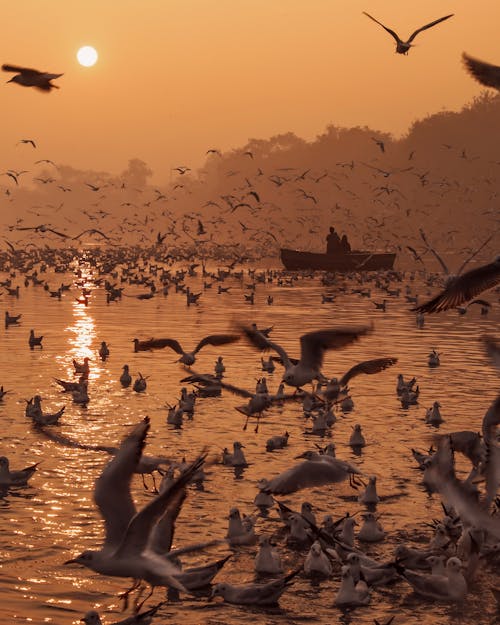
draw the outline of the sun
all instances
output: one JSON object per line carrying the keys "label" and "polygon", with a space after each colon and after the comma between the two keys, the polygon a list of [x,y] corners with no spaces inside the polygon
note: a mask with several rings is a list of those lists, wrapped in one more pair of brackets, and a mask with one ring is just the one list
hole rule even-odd
{"label": "sun", "polygon": [[88,67],[92,66],[96,63],[98,59],[98,54],[94,47],[88,46],[82,46],[78,51],[76,56],[79,63],[83,66]]}

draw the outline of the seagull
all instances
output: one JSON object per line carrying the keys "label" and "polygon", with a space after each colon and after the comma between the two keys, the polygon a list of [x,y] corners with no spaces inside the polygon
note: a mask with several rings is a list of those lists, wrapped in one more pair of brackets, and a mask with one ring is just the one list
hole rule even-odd
{"label": "seagull", "polygon": [[41,224],[41,225],[33,227],[17,227],[16,230],[23,231],[32,230],[36,232],[46,233],[47,232],[52,232],[52,233],[64,238],[69,238],[69,236],[65,234],[55,230],[52,228],[44,224]]}
{"label": "seagull", "polygon": [[131,478],[134,473],[150,427],[149,418],[145,417],[143,421],[134,427],[124,440],[117,453],[107,465],[96,482],[94,492],[94,499],[99,510],[104,519],[106,536],[101,550],[86,551],[76,557],[65,562],[65,564],[78,563],[100,574],[118,577],[130,577],[136,580],[144,580],[154,586],[171,586],[183,592],[184,588],[173,576],[181,571],[178,567],[148,549],[150,535],[168,507],[169,503],[203,465],[207,453],[203,453],[192,463],[162,492],[153,499],[141,510],[137,512],[130,493]]}
{"label": "seagull", "polygon": [[361,374],[371,375],[376,374],[397,363],[398,359],[393,357],[383,357],[358,363],[352,367],[344,374],[340,380],[333,378],[327,386],[322,395],[329,401],[335,401],[339,396],[341,390],[346,387],[349,381],[355,377]]}
{"label": "seagull", "polygon": [[417,35],[421,32],[439,23],[452,17],[454,14],[447,15],[421,27],[414,31],[407,41],[402,41],[395,31],[392,30],[367,13],[368,12],[362,12],[369,18],[384,28],[396,41],[396,53],[403,54],[407,55],[409,50],[412,46],[412,42]]}
{"label": "seagull", "polygon": [[221,334],[219,335],[210,335],[204,338],[200,341],[192,352],[184,352],[184,351],[178,341],[174,339],[160,339],[156,340],[164,342],[164,347],[169,347],[175,351],[176,353],[181,355],[179,362],[189,367],[195,363],[196,359],[196,354],[206,345],[212,345],[217,346],[235,342],[241,338],[237,335]]}
{"label": "seagull", "polygon": [[3,63],[2,68],[3,71],[16,73],[16,75],[7,82],[13,82],[26,87],[33,87],[40,90],[49,92],[54,88],[60,88],[56,85],[52,84],[51,80],[58,78],[64,74],[54,74],[45,72],[41,72],[37,70]]}
{"label": "seagull", "polygon": [[489,87],[500,89],[500,67],[485,62],[473,57],[471,57],[465,53],[462,54],[462,59],[466,69],[472,76],[477,81],[483,85]]}
{"label": "seagull", "polygon": [[96,229],[87,229],[82,232],[78,235],[74,237],[72,237],[72,240],[76,240],[80,239],[83,235],[88,233],[91,234],[97,234],[109,241],[110,240],[111,240],[108,236],[101,231]]}
{"label": "seagull", "polygon": [[22,139],[17,143],[27,144],[31,144],[33,148],[35,148],[37,147],[35,141],[31,139]]}
{"label": "seagull", "polygon": [[431,300],[411,310],[421,313],[435,313],[447,310],[458,306],[476,297],[484,291],[492,288],[500,283],[500,256],[497,256],[494,261],[486,265],[471,270],[461,275],[450,278],[444,290]]}
{"label": "seagull", "polygon": [[306,488],[341,482],[349,477],[351,484],[355,484],[353,476],[362,475],[360,471],[348,463],[326,454],[320,454],[314,451],[306,451],[297,458],[305,458],[304,461],[286,470],[271,480],[261,480],[260,485],[272,494],[288,494]]}
{"label": "seagull", "polygon": [[462,601],[465,597],[467,593],[467,583],[461,571],[462,567],[462,563],[460,559],[456,557],[450,557],[446,564],[446,575],[430,575],[409,570],[402,568],[401,574],[404,578],[412,587],[415,592],[427,598],[444,601]]}
{"label": "seagull", "polygon": [[[161,606],[162,607],[166,602],[162,602],[143,612],[138,613],[121,621],[113,623],[113,625],[150,625],[153,618]],[[102,625],[102,622],[97,611],[93,610],[89,610],[80,621],[88,625]]]}
{"label": "seagull", "polygon": [[21,486],[26,485],[36,470],[37,466],[41,463],[37,463],[21,470],[11,471],[9,467],[9,461],[7,457],[1,455],[0,460],[0,487],[9,486]]}
{"label": "seagull", "polygon": [[258,349],[273,349],[278,353],[285,368],[285,372],[282,379],[285,384],[299,388],[303,385],[321,377],[321,369],[324,353],[328,349],[336,349],[346,346],[360,337],[372,331],[371,327],[363,326],[359,327],[327,329],[308,333],[300,336],[301,352],[301,357],[299,361],[290,359],[286,351],[279,345],[270,340],[263,334],[250,328],[242,328],[250,342]]}
{"label": "seagull", "polygon": [[221,583],[215,584],[212,591],[211,598],[218,596],[222,596],[224,600],[229,603],[243,605],[275,605],[288,586],[290,582],[302,569],[300,568],[284,576],[265,584],[256,584],[234,585],[227,583]]}

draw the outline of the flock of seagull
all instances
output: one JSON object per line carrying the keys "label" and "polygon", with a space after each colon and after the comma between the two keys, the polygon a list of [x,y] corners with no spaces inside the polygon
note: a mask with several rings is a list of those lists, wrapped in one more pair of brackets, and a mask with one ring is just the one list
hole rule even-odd
{"label": "flock of seagull", "polygon": [[[134,581],[122,596],[125,606],[134,592],[134,614],[127,623],[149,622],[164,604],[145,610],[143,605],[157,587],[167,587],[169,596],[186,595],[211,585],[210,595],[240,606],[273,606],[298,577],[327,578],[338,575],[341,584],[333,602],[341,609],[369,605],[374,589],[403,579],[423,598],[453,602],[463,601],[484,562],[495,562],[500,536],[499,516],[495,513],[500,482],[500,457],[497,428],[500,423],[500,398],[495,400],[483,419],[481,436],[474,432],[454,432],[436,437],[435,448],[427,454],[414,451],[428,490],[441,496],[446,516],[433,524],[435,536],[427,547],[418,549],[400,545],[391,560],[379,561],[368,556],[362,546],[383,542],[386,534],[377,515],[378,494],[376,476],[365,476],[355,465],[336,457],[334,444],[301,453],[294,464],[277,475],[259,480],[254,505],[264,520],[276,505],[283,520],[286,547],[302,555],[302,563],[287,573],[270,536],[256,534],[256,516],[243,516],[235,506],[230,510],[227,536],[172,549],[176,521],[186,498],[205,478],[204,468],[221,461],[204,448],[195,459],[181,463],[166,456],[152,457],[142,453],[152,424],[147,416],[137,423],[117,446],[89,445],[59,434],[54,428],[64,414],[64,407],[55,413],[43,413],[39,394],[26,403],[26,414],[38,432],[58,445],[105,452],[111,456],[95,483],[94,501],[104,522],[105,536],[101,546],[67,559],[66,564],[79,564],[98,574]],[[300,336],[300,358],[295,358],[272,338],[272,327],[260,329],[254,324],[235,326],[233,333],[204,336],[189,353],[173,338],[130,339],[131,351],[147,353],[170,348],[180,356],[179,363],[189,375],[180,382],[195,385],[195,394],[184,389],[177,407],[171,407],[167,423],[178,424],[183,417],[193,418],[196,402],[226,391],[248,398],[248,404],[236,408],[248,418],[259,420],[272,405],[299,401],[318,432],[326,432],[336,420],[336,412],[353,406],[348,384],[355,376],[377,374],[395,365],[397,357],[383,357],[358,363],[339,378],[328,378],[322,370],[325,352],[344,348],[377,330],[371,325],[319,329]],[[265,379],[259,380],[254,394],[225,381],[223,356],[218,357],[213,375],[193,372],[197,354],[207,346],[224,348],[241,339],[259,354],[270,353],[273,357],[263,363],[267,368],[279,363],[283,368],[281,389],[270,394]],[[361,529],[355,534],[356,516],[329,517],[319,524],[307,503],[297,512],[276,497],[311,488],[323,488],[346,481],[360,492],[358,500],[365,508]],[[435,297],[413,308],[418,317],[455,308],[500,284],[500,258],[450,280]],[[258,581],[247,584],[211,583],[231,557],[227,556],[192,569],[183,569],[178,557],[184,553],[198,552],[213,545],[224,545],[234,552],[259,542],[255,568]],[[157,491],[139,511],[134,504],[132,484],[133,475],[159,472],[163,478]],[[7,457],[0,458],[0,486],[7,490],[25,487],[36,472],[37,463],[19,471],[11,469]],[[85,391],[84,403],[92,400],[87,391],[91,359],[73,363],[78,382],[55,381],[74,398]],[[221,462],[239,471],[248,465],[241,442],[235,440],[232,454],[225,448]],[[397,392],[402,402],[418,395],[414,380],[406,381],[400,375]],[[163,282],[177,287],[194,271],[164,270]],[[470,476],[464,480],[456,475],[454,455],[461,454],[471,462]],[[489,336],[483,340],[493,366],[500,366],[500,346]],[[26,256],[18,259],[17,270],[25,274],[28,286],[37,276]],[[374,281],[380,289],[385,280],[400,281],[397,272],[364,276],[364,284]],[[355,425],[349,443],[353,449],[362,449],[366,443],[360,425]],[[266,448],[275,451],[288,445],[287,433],[270,437]],[[262,280],[295,280],[297,276],[269,272]],[[28,341],[30,349],[43,348],[42,338],[31,331]],[[116,266],[107,261],[95,267],[109,278]],[[427,423],[441,423],[438,404],[428,414]],[[99,624],[99,614],[90,610],[82,620],[88,624]],[[119,382],[125,387],[133,382],[127,365]],[[439,366],[439,353],[434,349],[429,355],[429,367]],[[104,340],[98,354],[105,362],[111,350]],[[6,327],[22,324],[22,319],[6,314]],[[237,271],[210,275],[204,268],[204,277],[226,279]],[[118,288],[101,278],[96,281],[108,291]],[[124,269],[122,256],[120,272],[133,282],[133,273]],[[54,270],[65,265],[54,253]],[[139,374],[143,384],[136,392],[146,392],[146,377]],[[20,290],[9,287],[16,298]],[[3,397],[10,391],[2,389]]]}
{"label": "flock of seagull", "polygon": [[[481,568],[497,565],[500,542],[500,446],[497,434],[500,423],[500,396],[495,399],[482,420],[481,433],[466,431],[437,436],[429,453],[413,452],[427,489],[441,498],[444,516],[431,524],[434,535],[425,549],[399,545],[391,559],[382,562],[367,555],[362,546],[382,542],[386,534],[375,511],[380,500],[376,476],[365,476],[355,465],[336,457],[335,444],[303,451],[285,471],[258,482],[254,505],[263,520],[276,505],[282,522],[285,547],[300,554],[300,564],[288,573],[270,535],[255,533],[256,515],[242,516],[237,506],[230,509],[227,536],[173,549],[175,525],[185,500],[205,478],[204,469],[219,461],[238,470],[248,466],[241,441],[234,441],[232,453],[225,447],[221,459],[213,457],[209,448],[201,449],[193,460],[180,463],[167,456],[153,457],[143,453],[152,422],[147,416],[137,421],[117,446],[85,444],[54,431],[66,409],[44,413],[39,393],[26,401],[25,413],[37,431],[55,444],[106,453],[111,457],[97,478],[92,496],[105,525],[102,545],[70,558],[64,564],[81,565],[100,575],[131,580],[132,584],[122,595],[125,608],[132,593],[134,612],[122,625],[147,625],[162,609],[164,601],[149,609],[142,608],[157,587],[166,588],[170,599],[210,588],[210,598],[221,597],[225,602],[242,606],[273,606],[300,576],[323,580],[335,576],[341,581],[333,603],[343,609],[369,605],[375,589],[404,581],[424,599],[459,603],[464,601]],[[348,382],[358,375],[376,375],[395,365],[398,357],[380,357],[358,363],[337,380],[323,374],[325,352],[343,348],[376,331],[373,326],[329,327],[300,335],[300,358],[295,358],[271,337],[272,328],[259,329],[255,323],[237,325],[230,334],[208,334],[187,352],[177,339],[156,337],[130,340],[135,353],[171,348],[188,374],[180,382],[194,385],[194,393],[183,389],[178,405],[169,407],[167,422],[179,427],[184,417],[193,418],[196,402],[229,391],[249,401],[236,409],[246,417],[245,430],[250,419],[256,419],[256,432],[263,414],[273,406],[300,401],[306,415],[313,423],[313,432],[323,432],[335,424],[336,412],[353,409]],[[500,256],[493,261],[447,279],[436,296],[423,303],[406,296],[413,304],[418,328],[423,326],[426,315],[456,308],[463,315],[471,303],[479,303],[487,315],[491,304],[475,298],[500,284]],[[259,380],[254,392],[226,382],[223,356],[218,357],[213,374],[193,372],[198,353],[207,346],[224,348],[242,339],[261,356],[263,371],[272,371],[278,362],[284,369],[277,393],[269,393],[265,378]],[[364,507],[362,527],[355,535],[355,514],[317,521],[308,501],[295,511],[276,497],[311,488],[322,488],[345,481],[359,491],[358,502]],[[179,556],[222,545],[233,552],[258,543],[254,569],[258,581],[246,584],[212,583],[232,554],[191,570],[183,568]],[[36,264],[52,265],[56,272],[68,262],[70,255],[35,247],[31,255],[7,242],[13,253],[2,254],[2,262],[13,274],[24,273],[26,285],[42,286]],[[178,288],[186,295],[186,304],[196,306],[202,293],[192,293],[183,279],[195,275],[196,264],[175,274],[171,266],[181,258],[169,257],[170,267],[155,268],[153,275],[161,274],[159,282],[143,277],[132,283],[149,288],[137,298],[144,301]],[[125,271],[122,266],[132,259],[117,249],[103,261],[96,255],[108,303],[121,301],[123,288],[117,286],[115,272],[120,264],[123,277],[131,279],[137,266]],[[4,63],[1,70],[15,74],[8,82],[47,92],[60,88],[52,82],[63,75]],[[0,456],[0,488],[7,492],[25,487],[36,473],[39,462],[20,470],[12,470],[8,457]],[[89,404],[89,358],[72,364],[79,381],[55,380],[80,405]],[[18,221],[10,230],[54,235],[62,240],[78,240],[87,234],[115,243],[104,230],[90,227],[73,237],[48,223],[27,226]],[[500,90],[500,68],[463,54],[464,66],[480,83]],[[260,194],[248,179],[242,196],[221,196],[230,215],[239,210],[255,211],[261,203]],[[148,475],[161,474],[161,484],[141,509],[137,509],[132,488],[134,475]],[[416,35],[453,17],[449,14],[416,29],[405,42],[393,29],[364,13],[394,38],[398,54],[408,54]],[[396,393],[404,409],[418,402],[419,387],[400,376]],[[236,274],[237,257],[226,271],[210,274],[203,264],[204,289],[217,282],[220,296],[229,290],[220,283]],[[182,223],[182,231],[196,243],[207,234],[201,214],[193,214]],[[493,366],[500,370],[500,346],[493,337],[484,337],[483,344]],[[396,271],[387,277],[377,275],[371,279],[391,297],[392,280],[401,281]],[[268,439],[266,449],[273,452],[288,446],[289,433]],[[360,424],[355,425],[348,445],[359,450],[366,444]],[[456,470],[455,457],[460,453],[470,464],[470,473],[464,480]],[[421,231],[425,249],[421,254],[408,246],[416,263],[427,253],[440,257]],[[428,410],[426,421],[434,426],[442,423],[438,401]],[[178,236],[175,219],[168,233],[157,233],[153,251],[158,253],[166,235]],[[30,349],[43,349],[43,338],[31,328],[28,343]],[[101,625],[100,613],[90,609],[81,620],[88,625]],[[139,375],[132,387],[136,393],[146,393],[148,376]],[[271,184],[279,188],[291,181],[281,172],[268,177]],[[242,232],[253,231],[278,241],[270,230],[249,227],[240,221]],[[22,324],[21,316],[5,312],[5,328]],[[124,365],[119,382],[125,388],[133,384],[128,365]],[[376,188],[377,196],[390,196],[398,190],[385,183]],[[385,179],[403,171],[391,171],[362,163]],[[54,291],[45,283],[50,297],[60,300],[68,287],[63,284]],[[261,274],[266,278],[293,284],[294,276]],[[305,201],[317,203],[316,198],[301,186],[295,189]],[[20,297],[8,278],[2,285],[9,297]],[[103,362],[110,356],[110,347],[103,340],[98,353]],[[440,367],[439,353],[434,349],[429,355],[429,367]],[[100,193],[103,185],[85,182],[89,193]],[[83,288],[78,303],[87,307],[90,293]],[[4,172],[16,186],[23,172]],[[253,306],[255,281],[244,301]],[[187,166],[173,168],[181,178],[191,170]],[[495,579],[489,586],[497,601],[500,595]],[[373,138],[378,150],[385,155],[384,141]],[[306,180],[309,169],[292,180],[301,184]],[[373,302],[382,315],[386,309],[386,301]],[[26,138],[19,142],[37,149],[36,141]],[[429,275],[428,287],[438,286],[438,278]],[[361,278],[360,296],[366,296],[367,283]],[[0,403],[11,391],[0,387]],[[45,178],[40,184],[50,185],[55,179]],[[214,148],[207,150],[216,158],[220,153]],[[338,165],[354,169],[354,162]],[[251,150],[242,154],[253,161]],[[428,174],[420,174],[422,187]],[[153,201],[162,201],[161,191]],[[266,362],[262,354],[272,354]]]}

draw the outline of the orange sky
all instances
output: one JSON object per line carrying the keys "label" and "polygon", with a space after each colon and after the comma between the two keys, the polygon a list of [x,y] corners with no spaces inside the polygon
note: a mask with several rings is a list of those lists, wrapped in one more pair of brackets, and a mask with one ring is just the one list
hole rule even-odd
{"label": "orange sky", "polygon": [[[291,131],[309,140],[331,123],[342,126],[364,125],[398,134],[404,133],[413,120],[444,108],[456,110],[480,92],[480,88],[462,69],[460,58],[462,50],[494,63],[500,63],[497,29],[500,22],[500,4],[497,0],[441,2],[426,0],[410,3],[397,0],[178,0],[21,0],[3,4],[2,61],[65,74],[55,82],[62,88],[49,94],[0,82],[2,111],[0,168],[26,168],[39,157],[81,168],[117,172],[125,168],[129,158],[140,157],[153,168],[156,180],[168,180],[170,167],[179,165],[200,166],[209,147],[227,150],[244,144],[248,138],[267,138],[274,134]],[[449,12],[456,16],[417,37],[416,46],[407,57],[395,54],[393,38],[361,13],[364,9],[406,38],[414,29]],[[85,44],[94,45],[101,57],[93,68],[81,68],[74,57],[78,48]],[[20,137],[36,139],[39,149],[17,144]]]}

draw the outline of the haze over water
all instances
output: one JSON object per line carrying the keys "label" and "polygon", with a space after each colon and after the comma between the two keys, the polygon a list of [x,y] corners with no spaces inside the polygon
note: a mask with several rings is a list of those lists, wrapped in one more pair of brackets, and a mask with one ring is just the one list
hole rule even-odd
{"label": "haze over water", "polygon": [[[334,440],[339,458],[350,461],[366,475],[377,475],[379,495],[389,497],[376,510],[387,533],[385,542],[361,547],[371,555],[389,560],[397,544],[425,547],[433,533],[426,523],[442,515],[439,496],[426,494],[410,448],[427,449],[436,430],[424,422],[425,409],[438,399],[445,422],[438,431],[479,430],[484,413],[498,391],[498,376],[486,359],[478,337],[498,330],[498,306],[485,317],[473,306],[464,317],[453,311],[427,317],[425,327],[417,331],[414,318],[402,296],[389,299],[387,313],[375,311],[371,299],[340,293],[334,303],[321,304],[321,295],[336,291],[321,285],[320,275],[300,277],[290,286],[278,286],[276,280],[257,284],[254,306],[243,301],[250,278],[224,280],[231,292],[217,295],[217,283],[203,292],[199,305],[187,306],[184,294],[174,292],[142,302],[133,297],[145,288],[126,285],[122,301],[106,304],[104,289],[93,286],[94,270],[83,260],[80,268],[92,292],[88,306],[77,303],[75,286],[59,301],[51,299],[41,287],[21,287],[20,300],[2,295],[3,306],[12,314],[22,313],[21,325],[0,330],[4,347],[0,354],[1,384],[12,391],[0,405],[0,417],[4,426],[2,453],[10,457],[12,469],[42,462],[27,488],[13,490],[0,499],[2,580],[1,622],[77,623],[85,611],[96,606],[109,622],[119,620],[117,595],[127,587],[127,580],[114,580],[75,566],[62,567],[62,562],[82,551],[98,547],[104,530],[92,498],[94,481],[110,458],[104,453],[62,447],[44,438],[24,415],[25,400],[39,392],[47,412],[66,405],[65,413],[54,430],[84,443],[116,445],[130,426],[149,414],[152,425],[146,453],[192,459],[206,443],[215,454],[237,440],[243,442],[249,466],[238,476],[230,466],[212,465],[203,492],[191,487],[176,527],[175,546],[226,536],[229,507],[236,506],[250,515],[259,478],[274,476],[295,462],[295,455]],[[374,323],[374,332],[342,350],[326,352],[324,374],[340,376],[357,361],[383,356],[397,356],[399,363],[376,376],[359,376],[349,384],[355,404],[354,412],[339,417],[328,436],[322,438],[306,433],[312,423],[304,418],[300,402],[269,410],[255,434],[253,421],[243,432],[244,417],[233,408],[245,402],[224,391],[221,398],[198,398],[193,420],[185,420],[181,430],[167,425],[165,404],[177,402],[184,372],[172,350],[133,353],[132,338],[171,337],[190,349],[205,335],[229,331],[232,320],[254,321],[260,326],[274,325],[272,338],[298,356],[298,335],[325,327]],[[156,622],[217,623],[349,622],[366,624],[396,614],[396,623],[473,624],[490,623],[495,606],[482,585],[491,586],[494,569],[484,566],[461,608],[419,600],[402,581],[373,593],[371,604],[348,615],[331,606],[339,584],[339,571],[318,586],[300,577],[272,611],[236,607],[189,597],[162,608]],[[193,370],[210,373],[218,355],[224,356],[226,382],[254,391],[255,379],[266,375],[270,390],[276,390],[281,377],[281,366],[268,376],[261,371],[259,354],[242,341],[232,345],[202,349]],[[346,482],[278,498],[296,509],[305,499],[313,503],[317,518],[362,510],[355,493]],[[52,378],[73,379],[72,359],[86,356],[91,358],[88,408],[79,407],[58,389]],[[253,580],[253,560],[257,547],[239,547],[215,581],[239,582]],[[421,392],[419,404],[403,411],[394,389],[398,372],[417,377]],[[134,378],[139,371],[149,379],[145,394],[122,388],[118,381],[124,363],[128,363]],[[353,424],[361,424],[368,444],[358,457],[347,444]],[[264,450],[267,438],[289,431],[289,447],[269,454]],[[276,532],[281,525],[274,510],[256,523],[257,534]],[[278,547],[289,571],[302,562],[304,554],[286,550],[278,532]],[[140,506],[152,496],[135,476],[132,491]],[[43,336],[44,350],[29,350],[27,340],[30,327]],[[229,550],[218,546],[188,562],[210,562]],[[429,370],[426,358],[432,347],[441,352],[442,366]],[[424,297],[429,290],[418,277],[402,282]],[[49,274],[43,276],[51,285],[74,280],[74,275]],[[112,352],[107,362],[101,362],[96,352],[104,339]],[[201,275],[185,279],[195,293],[203,290]],[[380,301],[384,295],[371,284],[373,301]],[[347,293],[359,283],[347,279]],[[273,305],[265,304],[268,294],[274,297]],[[164,592],[158,588],[154,596],[159,600]]]}

